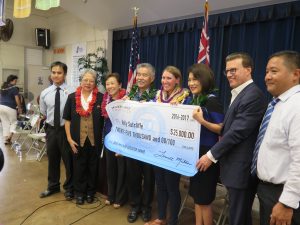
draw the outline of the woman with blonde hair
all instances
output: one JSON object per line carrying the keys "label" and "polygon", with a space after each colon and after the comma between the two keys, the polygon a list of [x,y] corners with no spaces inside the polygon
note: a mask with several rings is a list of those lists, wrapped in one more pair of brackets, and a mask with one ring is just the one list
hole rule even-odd
{"label": "woman with blonde hair", "polygon": [[[146,225],[163,225],[167,224],[167,217],[166,219],[168,201],[170,208],[170,217],[168,221],[168,225],[174,225],[178,224],[178,214],[180,209],[181,199],[179,188],[180,177],[181,175],[171,171],[158,167],[154,167],[155,178],[157,190],[158,216],[158,218],[145,224]],[[161,81],[162,85],[161,89],[157,93],[155,101],[160,103],[181,104],[184,102],[189,93],[187,89],[182,88],[182,77],[181,73],[179,69],[173,66],[167,66],[163,72]]]}

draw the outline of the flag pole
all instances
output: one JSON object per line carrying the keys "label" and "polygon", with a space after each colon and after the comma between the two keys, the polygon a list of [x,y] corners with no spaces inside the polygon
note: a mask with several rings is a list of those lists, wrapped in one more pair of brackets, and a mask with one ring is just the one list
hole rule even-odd
{"label": "flag pole", "polygon": [[136,71],[136,65],[140,63],[139,48],[139,44],[137,28],[137,19],[139,8],[137,7],[133,7],[132,10],[134,11],[133,24],[133,30],[131,43],[130,54],[129,64],[128,79],[126,91],[127,95],[129,93],[132,87],[135,83]]}
{"label": "flag pole", "polygon": [[135,7],[132,8],[133,12],[134,10],[134,14],[133,21],[134,27],[137,27],[137,19],[139,8],[135,6]]}

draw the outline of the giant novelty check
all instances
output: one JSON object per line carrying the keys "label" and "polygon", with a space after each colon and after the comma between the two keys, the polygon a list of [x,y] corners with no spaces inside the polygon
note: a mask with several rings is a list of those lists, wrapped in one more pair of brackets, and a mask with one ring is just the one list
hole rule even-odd
{"label": "giant novelty check", "polygon": [[142,103],[134,101],[128,101],[119,100],[108,104],[106,108],[110,119],[112,123],[112,127],[111,131],[105,138],[105,146],[110,150],[125,156],[149,163],[186,176],[193,176],[197,171],[195,164],[199,157],[200,132],[201,128],[200,124],[192,118],[192,113],[196,106],[186,105],[174,105],[159,103],[146,102]]}

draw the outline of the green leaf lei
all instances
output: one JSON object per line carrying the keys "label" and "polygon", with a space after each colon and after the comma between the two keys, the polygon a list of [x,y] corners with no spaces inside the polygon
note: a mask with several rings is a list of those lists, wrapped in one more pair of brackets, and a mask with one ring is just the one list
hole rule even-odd
{"label": "green leaf lei", "polygon": [[219,90],[215,88],[206,95],[201,94],[199,95],[193,96],[193,98],[191,102],[192,105],[204,106],[206,103],[209,95],[216,95],[216,94],[218,91]]}
{"label": "green leaf lei", "polygon": [[192,105],[196,105],[201,106],[205,105],[206,102],[208,98],[208,95],[196,95],[198,96],[193,96],[193,98],[191,102]]}
{"label": "green leaf lei", "polygon": [[[155,89],[153,85],[151,85],[149,89],[149,93],[147,90],[143,92],[140,98],[141,101],[149,101],[155,98],[157,90]],[[128,97],[132,100],[139,92],[138,86],[135,84],[132,88],[129,94],[128,93]]]}

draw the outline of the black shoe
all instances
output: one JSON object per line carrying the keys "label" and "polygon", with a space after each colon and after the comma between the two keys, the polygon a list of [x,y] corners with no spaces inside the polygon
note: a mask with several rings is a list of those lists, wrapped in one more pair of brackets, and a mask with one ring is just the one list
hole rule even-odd
{"label": "black shoe", "polygon": [[84,197],[76,197],[76,204],[79,205],[83,205],[84,203]]}
{"label": "black shoe", "polygon": [[65,198],[67,201],[71,201],[74,197],[74,195],[72,191],[66,191],[64,194]]}
{"label": "black shoe", "polygon": [[134,223],[136,221],[138,217],[139,211],[135,209],[131,209],[131,210],[128,215],[127,217],[127,221],[130,223]]}
{"label": "black shoe", "polygon": [[40,198],[44,198],[56,193],[60,192],[60,190],[59,189],[53,190],[48,190],[47,188],[47,190],[43,192],[40,194]]}
{"label": "black shoe", "polygon": [[151,215],[152,217],[151,213],[151,209],[144,209],[142,212],[142,220],[145,222],[147,222],[151,220]]}
{"label": "black shoe", "polygon": [[87,195],[86,201],[88,201],[86,202],[90,204],[94,202],[94,196],[92,195]]}

